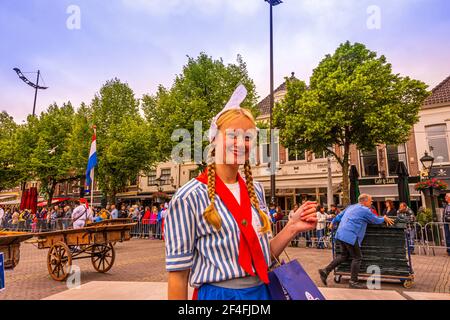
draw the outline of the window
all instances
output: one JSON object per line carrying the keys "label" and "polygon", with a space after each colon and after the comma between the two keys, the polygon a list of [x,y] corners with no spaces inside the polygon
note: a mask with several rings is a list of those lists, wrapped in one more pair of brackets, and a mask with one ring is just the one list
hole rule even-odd
{"label": "window", "polygon": [[375,149],[376,150],[368,151],[360,151],[361,167],[361,176],[364,177],[374,177],[379,176],[377,150]]}
{"label": "window", "polygon": [[[328,153],[325,151],[324,151],[320,153],[315,153],[314,156],[315,159],[323,159],[327,158]],[[333,147],[332,146],[328,146],[327,149],[329,150],[333,150]]]}
{"label": "window", "polygon": [[138,177],[133,177],[135,178],[131,178],[129,182],[129,185],[132,186],[136,186],[138,183]]}
{"label": "window", "polygon": [[292,151],[288,150],[288,161],[304,161],[306,159],[305,155],[305,151],[300,152]]}
{"label": "window", "polygon": [[[260,160],[261,158],[261,163],[269,163],[270,161],[270,140],[269,142],[260,144],[261,155]],[[275,162],[278,162],[279,160],[279,147],[278,140],[277,138],[274,142],[274,150]]]}
{"label": "window", "polygon": [[171,173],[171,169],[162,169],[161,172],[161,178],[160,176],[161,181],[161,185],[169,185],[170,183]]}
{"label": "window", "polygon": [[315,159],[322,159],[326,158],[325,152],[321,152],[323,153],[315,153],[314,155]]}
{"label": "window", "polygon": [[152,172],[151,170],[148,176],[148,186],[153,186],[157,184],[156,179],[156,170],[152,170]]}
{"label": "window", "polygon": [[440,124],[438,125],[434,125],[425,127],[429,148],[432,155],[436,161],[446,162],[450,162],[449,157],[449,152],[447,136],[447,128],[445,124]]}
{"label": "window", "polygon": [[398,163],[403,161],[405,165],[407,165],[407,161],[406,148],[405,144],[401,144],[403,145],[396,146],[388,145],[386,148],[387,159],[388,169],[389,176],[395,176]]}
{"label": "window", "polygon": [[198,176],[199,170],[197,169],[193,169],[195,170],[190,170],[189,173],[189,180],[196,178]]}

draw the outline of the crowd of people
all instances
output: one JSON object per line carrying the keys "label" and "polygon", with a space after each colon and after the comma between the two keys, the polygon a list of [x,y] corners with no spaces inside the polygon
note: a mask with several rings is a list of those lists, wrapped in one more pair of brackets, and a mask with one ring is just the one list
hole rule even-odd
{"label": "crowd of people", "polygon": [[103,208],[93,207],[89,207],[85,201],[72,201],[69,203],[54,205],[55,206],[38,208],[35,213],[28,209],[21,210],[16,206],[0,207],[0,229],[5,229],[15,231],[42,232],[84,227],[91,222],[97,222],[110,219],[130,219],[138,224],[132,230],[132,236],[150,239],[163,239],[163,228],[164,214],[168,204],[163,204],[155,205],[151,207],[147,206],[132,205],[122,204],[119,209],[114,205],[108,205]]}
{"label": "crowd of people", "polygon": [[[87,222],[96,222],[109,219],[130,219],[138,224],[133,228],[131,233],[133,237],[148,239],[163,239],[164,215],[168,203],[151,206],[145,206],[123,204],[119,206],[109,205],[103,208],[93,207],[86,209],[85,218],[82,214],[86,205],[82,203],[71,202],[64,204],[55,205],[49,208],[45,207],[39,208],[35,214],[29,209],[21,210],[15,206],[0,207],[0,229],[6,229],[16,231],[41,232],[83,227]],[[332,231],[331,224],[332,220],[343,211],[343,207],[333,204],[329,208],[319,205],[316,213],[318,222],[315,230],[299,234],[291,241],[291,246],[298,247],[302,237],[306,242],[306,247],[322,249],[330,248]],[[386,216],[395,217],[407,223],[407,232],[409,236],[411,253],[414,254],[414,243],[416,235],[414,224],[417,220],[414,211],[401,201],[397,210],[393,201],[387,199],[382,215]],[[298,209],[299,205],[295,203],[290,211],[284,209],[271,203],[269,212],[274,234],[279,232]],[[380,216],[374,206],[370,206],[370,211],[376,216]],[[80,218],[74,211],[80,205]]]}

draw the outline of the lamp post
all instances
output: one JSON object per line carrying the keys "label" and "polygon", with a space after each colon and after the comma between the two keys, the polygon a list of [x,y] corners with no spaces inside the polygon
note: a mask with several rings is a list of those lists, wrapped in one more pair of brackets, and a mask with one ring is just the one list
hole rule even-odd
{"label": "lamp post", "polygon": [[[431,170],[433,167],[434,161],[434,157],[430,156],[426,151],[424,155],[420,160],[426,172],[427,178],[428,179],[429,179],[435,176],[431,174]],[[433,221],[437,223],[437,218],[435,204],[434,200],[433,187],[429,188],[431,203],[432,207],[432,211]]]}
{"label": "lamp post", "polygon": [[[431,171],[433,167],[434,161],[434,157],[430,156],[426,151],[424,155],[420,160],[421,162],[426,171],[427,175],[427,179],[429,179],[435,177],[436,175],[431,173]],[[433,191],[433,186],[430,186],[429,190],[430,194],[431,203],[432,209],[432,215],[433,221],[435,224],[438,220],[437,217]],[[438,235],[439,229],[435,226],[437,225],[433,225],[432,232],[435,244],[439,243],[440,236]]]}
{"label": "lamp post", "polygon": [[49,87],[39,86],[39,81],[41,77],[40,70],[37,71],[37,78],[36,83],[34,83],[25,77],[22,72],[19,68],[14,68],[13,70],[16,72],[20,79],[30,86],[34,88],[35,90],[34,100],[33,109],[33,114],[32,112],[33,117],[35,116],[35,112],[36,106],[37,96],[38,90],[44,90],[48,88]]}
{"label": "lamp post", "polygon": [[274,86],[273,63],[273,7],[282,3],[282,0],[265,0],[265,2],[268,2],[270,7],[270,100],[270,118],[269,122],[270,132],[270,175],[271,202],[275,204],[276,198],[276,190],[275,181],[276,163],[274,153],[274,136],[272,132],[272,118],[274,102]]}

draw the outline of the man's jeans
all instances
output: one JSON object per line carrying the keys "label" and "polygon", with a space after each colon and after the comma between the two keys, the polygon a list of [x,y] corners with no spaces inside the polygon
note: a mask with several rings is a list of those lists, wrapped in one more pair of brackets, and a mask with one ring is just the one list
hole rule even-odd
{"label": "man's jeans", "polygon": [[318,230],[316,231],[316,235],[318,243],[317,244],[317,248],[322,249],[324,249],[324,243],[323,239],[324,237],[324,233],[325,229],[321,229],[323,230]]}
{"label": "man's jeans", "polygon": [[305,234],[306,241],[306,245],[307,247],[311,247],[312,246],[311,233],[313,231],[307,231]]}
{"label": "man's jeans", "polygon": [[409,242],[408,244],[410,252],[413,253],[414,253],[415,245],[415,229],[414,224],[406,229],[407,235],[408,233]]}
{"label": "man's jeans", "polygon": [[161,229],[162,221],[157,221],[156,226],[156,238],[158,239],[162,239],[162,231]]}
{"label": "man's jeans", "polygon": [[362,254],[357,240],[355,245],[351,245],[339,240],[335,240],[340,244],[341,248],[341,255],[335,258],[325,269],[327,273],[331,273],[335,268],[344,262],[350,259],[352,260],[351,265],[351,281],[356,282],[358,281],[358,275],[362,259]]}
{"label": "man's jeans", "polygon": [[447,252],[450,257],[450,225],[448,224],[444,224],[444,230],[446,242]]}

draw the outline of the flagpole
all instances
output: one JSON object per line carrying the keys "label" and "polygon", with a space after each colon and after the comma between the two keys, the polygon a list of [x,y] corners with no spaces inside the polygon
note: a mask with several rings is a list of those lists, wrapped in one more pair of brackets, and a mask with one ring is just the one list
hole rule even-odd
{"label": "flagpole", "polygon": [[[92,170],[91,188],[91,207],[93,207],[93,203],[94,189],[95,172],[95,167],[93,167]],[[94,124],[93,127],[95,138],[96,136],[96,127]]]}
{"label": "flagpole", "polygon": [[93,202],[94,188],[95,171],[95,170],[93,167],[92,171],[92,175],[91,188],[90,192],[91,190],[91,207],[93,206]]}

